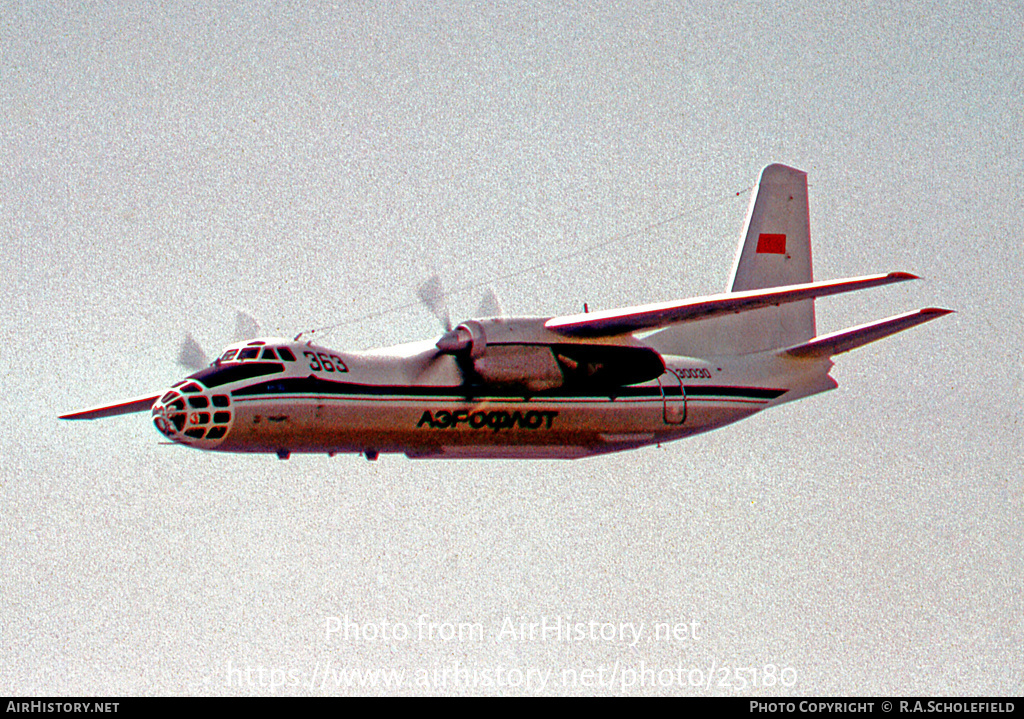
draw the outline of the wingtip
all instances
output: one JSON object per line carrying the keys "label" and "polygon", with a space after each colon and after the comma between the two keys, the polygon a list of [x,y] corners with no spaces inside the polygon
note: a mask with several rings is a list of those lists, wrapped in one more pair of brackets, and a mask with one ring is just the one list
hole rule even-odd
{"label": "wingtip", "polygon": [[899,281],[910,280],[917,280],[921,279],[921,277],[908,272],[890,272],[887,276],[891,279]]}
{"label": "wingtip", "polygon": [[59,415],[57,419],[68,420],[88,420],[133,413],[149,411],[153,405],[162,393],[154,393],[113,403],[70,412]]}
{"label": "wingtip", "polygon": [[933,307],[929,307],[919,310],[920,314],[933,316],[936,317],[957,313],[955,310]]}

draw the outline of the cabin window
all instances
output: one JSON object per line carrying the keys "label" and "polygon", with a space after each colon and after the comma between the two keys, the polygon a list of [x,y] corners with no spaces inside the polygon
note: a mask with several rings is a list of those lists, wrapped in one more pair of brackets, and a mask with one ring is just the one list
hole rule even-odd
{"label": "cabin window", "polygon": [[234,358],[238,351],[237,349],[232,349],[226,351],[220,358],[221,361],[229,361]]}
{"label": "cabin window", "polygon": [[295,357],[291,350],[285,347],[278,348],[278,353],[281,359],[291,362],[297,361]]}
{"label": "cabin window", "polygon": [[252,359],[257,358],[260,352],[260,348],[256,347],[248,347],[240,351],[238,358],[240,360]]}
{"label": "cabin window", "polygon": [[278,358],[273,348],[266,348],[263,352],[261,359],[264,360],[277,360]]}

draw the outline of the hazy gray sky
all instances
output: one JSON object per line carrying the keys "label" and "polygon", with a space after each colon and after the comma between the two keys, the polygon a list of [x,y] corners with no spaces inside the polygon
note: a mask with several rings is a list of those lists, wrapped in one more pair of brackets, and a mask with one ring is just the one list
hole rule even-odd
{"label": "hazy gray sky", "polygon": [[[1018,2],[938,3],[398,3],[189,3],[0,3],[0,563],[0,688],[12,694],[654,693],[729,694],[757,668],[758,694],[1019,694],[1024,680],[1024,529],[1021,230],[1024,178],[1024,11]],[[231,339],[236,307],[254,314],[269,332],[288,335],[415,302],[415,287],[436,271],[450,288],[491,282],[509,313],[555,314],[707,294],[724,288],[752,186],[762,167],[778,160],[809,172],[815,273],[819,280],[903,269],[927,280],[817,302],[820,333],[925,306],[951,307],[959,313],[837,359],[838,389],[691,440],[582,462],[416,462],[387,454],[374,464],[353,456],[225,456],[163,445],[145,414],[88,423],[59,423],[59,412],[168,387],[184,373],[173,360],[187,330],[212,352]],[[419,306],[322,333],[321,343],[350,351],[432,336],[438,321]],[[623,631],[612,638],[543,641],[502,630],[554,619]],[[336,672],[381,668],[403,673],[400,688],[335,687]],[[527,274],[521,270],[610,241],[675,216],[676,220]],[[385,619],[412,636],[372,642],[365,633]],[[452,296],[453,316],[469,315],[480,301],[477,289]],[[441,629],[479,625],[487,636],[443,639]],[[326,630],[345,616],[366,631],[358,638]],[[585,686],[582,670],[618,677],[616,686]],[[653,637],[657,623],[690,627],[671,641]],[[644,668],[667,686],[623,686]]]}

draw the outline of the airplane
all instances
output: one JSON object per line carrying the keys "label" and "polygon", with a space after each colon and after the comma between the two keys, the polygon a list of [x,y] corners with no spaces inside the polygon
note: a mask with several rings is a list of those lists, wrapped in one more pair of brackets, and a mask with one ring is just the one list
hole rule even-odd
{"label": "airplane", "polygon": [[[829,281],[813,281],[806,172],[774,163],[763,170],[751,200],[727,292],[690,299],[551,317],[481,317],[450,326],[438,338],[363,352],[343,352],[306,341],[267,337],[232,343],[213,363],[164,390],[62,415],[60,419],[81,420],[148,411],[158,431],[171,442],[198,449],[242,453],[269,453],[286,460],[293,453],[358,453],[373,461],[382,453],[403,453],[411,458],[574,459],[661,444],[728,425],[769,408],[838,387],[830,373],[834,356],[953,312],[932,306],[820,336],[816,335],[815,298],[919,279],[908,272],[895,272]],[[420,298],[440,314],[437,285],[423,286]]]}

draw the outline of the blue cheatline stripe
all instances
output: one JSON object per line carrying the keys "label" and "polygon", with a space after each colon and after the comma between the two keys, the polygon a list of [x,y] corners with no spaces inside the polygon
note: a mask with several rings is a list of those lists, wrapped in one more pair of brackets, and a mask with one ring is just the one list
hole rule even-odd
{"label": "blue cheatline stripe", "polygon": [[[382,397],[408,397],[464,399],[468,396],[478,400],[489,399],[522,399],[523,392],[508,391],[496,393],[493,388],[477,388],[462,386],[383,385],[370,385],[332,381],[314,377],[293,377],[261,382],[230,392],[235,398],[311,394],[320,395]],[[658,386],[641,387],[610,387],[602,391],[593,387],[564,387],[531,395],[536,400],[580,399],[612,397],[626,399],[661,399],[663,390]],[[768,401],[783,395],[788,390],[775,388],[695,385],[685,387],[687,398],[699,399],[721,397],[739,399]],[[665,391],[669,397],[680,397],[679,387],[666,387]],[[479,389],[486,393],[476,394],[474,389]]]}

